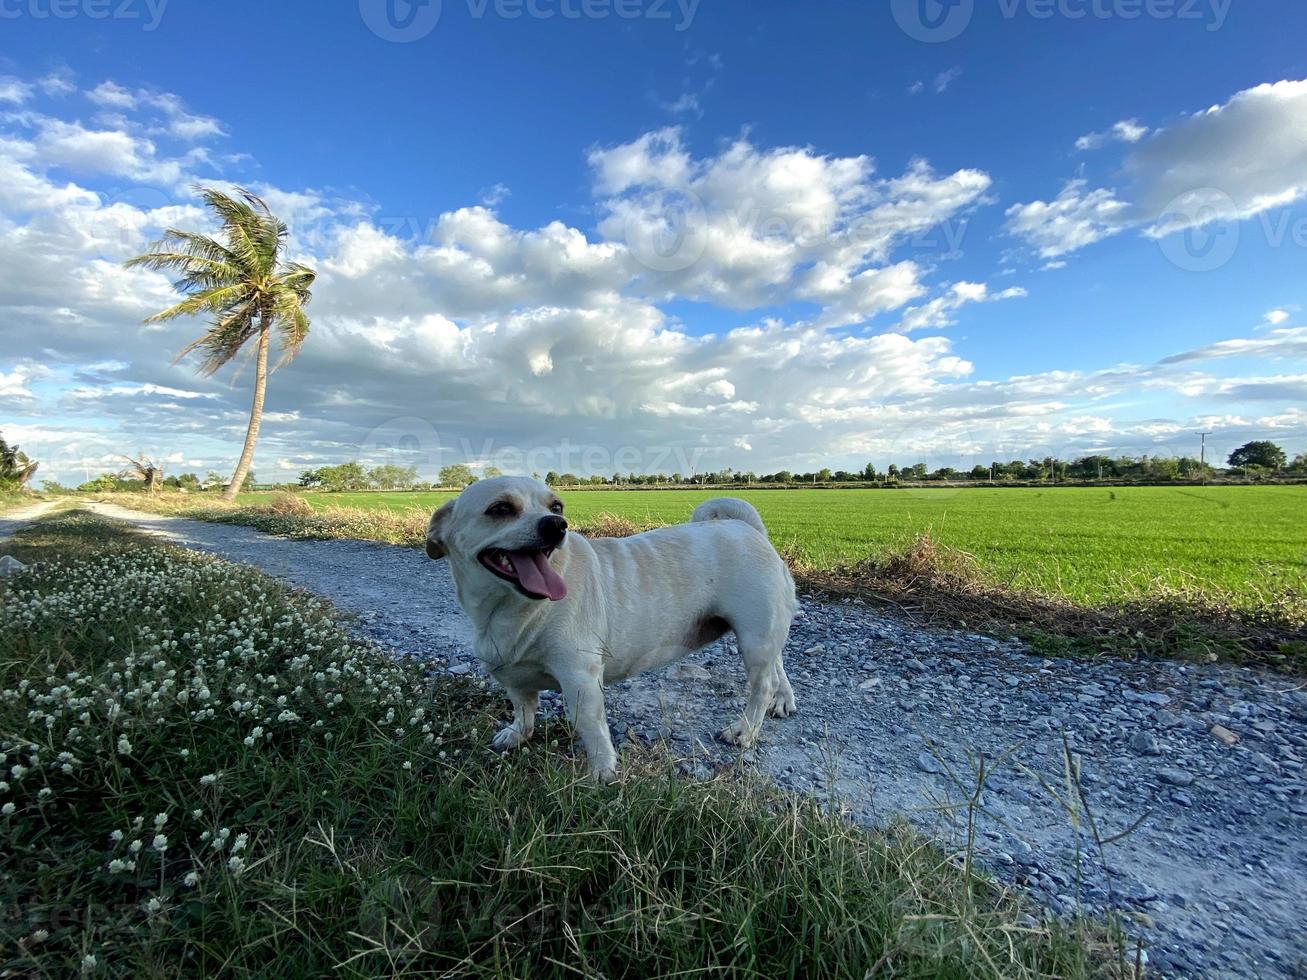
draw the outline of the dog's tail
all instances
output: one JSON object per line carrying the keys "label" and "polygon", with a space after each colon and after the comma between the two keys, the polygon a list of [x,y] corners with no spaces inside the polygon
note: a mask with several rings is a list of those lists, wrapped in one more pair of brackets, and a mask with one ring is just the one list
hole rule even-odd
{"label": "dog's tail", "polygon": [[740,520],[766,536],[767,532],[760,516],[755,508],[746,501],[736,498],[723,497],[705,501],[695,509],[690,519],[690,523],[718,520]]}

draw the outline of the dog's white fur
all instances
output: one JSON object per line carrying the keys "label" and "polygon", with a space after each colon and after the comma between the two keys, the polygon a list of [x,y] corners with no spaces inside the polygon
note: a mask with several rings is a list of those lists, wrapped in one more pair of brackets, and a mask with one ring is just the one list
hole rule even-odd
{"label": "dog's white fur", "polygon": [[745,501],[727,498],[708,501],[696,508],[690,523],[662,528],[625,538],[585,538],[569,532],[547,559],[567,585],[567,596],[559,601],[531,598],[487,568],[479,557],[489,549],[536,550],[542,543],[542,528],[556,531],[562,502],[548,486],[529,478],[503,477],[476,482],[432,514],[426,539],[430,558],[448,557],[458,598],[474,627],[476,654],[506,690],[513,706],[513,722],[493,739],[496,749],[515,749],[531,738],[540,690],[561,690],[586,750],[590,771],[603,782],[615,779],[617,760],[605,716],[603,684],[671,663],[733,630],[748,676],[748,697],[741,717],[720,733],[726,741],[751,746],[767,713],[784,718],[795,710],[794,694],[782,663],[782,652],[797,606],[791,573],[768,540],[758,512]]}

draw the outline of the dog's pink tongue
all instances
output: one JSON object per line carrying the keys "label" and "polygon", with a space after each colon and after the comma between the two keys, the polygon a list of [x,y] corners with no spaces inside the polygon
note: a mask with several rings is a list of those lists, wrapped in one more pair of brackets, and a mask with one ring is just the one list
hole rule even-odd
{"label": "dog's pink tongue", "polygon": [[542,595],[553,601],[559,601],[567,596],[567,588],[565,582],[552,567],[543,552],[510,552],[510,556],[521,583],[526,590],[536,595]]}

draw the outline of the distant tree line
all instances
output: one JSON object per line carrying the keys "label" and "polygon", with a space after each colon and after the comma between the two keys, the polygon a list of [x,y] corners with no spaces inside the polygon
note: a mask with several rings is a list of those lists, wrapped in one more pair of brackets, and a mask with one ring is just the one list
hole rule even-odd
{"label": "distant tree line", "polygon": [[[78,492],[130,492],[155,489],[168,489],[189,492],[224,492],[228,485],[227,479],[214,471],[209,471],[203,479],[193,472],[172,476],[157,475],[152,480],[148,468],[143,471],[131,472],[104,473],[75,487]],[[257,478],[253,472],[248,472],[242,490],[252,490],[256,484]],[[42,489],[48,492],[59,492],[65,489],[54,481],[45,481]]]}
{"label": "distant tree line", "polygon": [[[1070,461],[1048,456],[1041,459],[997,461],[963,470],[945,466],[932,469],[926,463],[890,464],[882,471],[872,462],[859,471],[825,468],[807,473],[782,470],[767,474],[730,468],[697,474],[635,473],[585,476],[549,471],[542,479],[551,486],[691,486],[737,484],[769,485],[840,484],[911,485],[935,483],[1079,483],[1101,481],[1156,483],[1225,477],[1257,479],[1276,476],[1307,477],[1307,453],[1298,453],[1291,461],[1281,447],[1270,441],[1253,441],[1239,447],[1227,458],[1227,468],[1219,468],[1191,457],[1087,455]],[[479,479],[503,475],[494,465],[481,468],[479,473],[466,463],[442,466],[436,481],[421,481],[416,467],[390,464],[367,467],[356,461],[304,471],[296,484],[301,489],[331,492],[378,490],[428,490],[465,487]],[[147,490],[148,469],[136,467],[137,472],[106,473],[76,488],[88,492]],[[212,470],[202,479],[195,473],[164,477],[159,472],[156,487],[192,492],[224,490],[228,483]],[[31,476],[37,466],[0,441],[0,489],[7,478],[17,487],[19,472]],[[63,489],[55,481],[45,481],[42,488],[53,493]],[[252,489],[257,481],[250,472],[243,489]]]}
{"label": "distant tree line", "polygon": [[1070,460],[1047,456],[1041,459],[995,461],[963,469],[945,466],[931,469],[927,463],[889,464],[882,471],[872,462],[859,471],[826,468],[808,472],[779,471],[767,473],[731,469],[695,474],[614,474],[610,477],[597,475],[586,477],[551,471],[543,477],[550,486],[617,485],[647,486],[656,485],[772,484],[784,485],[840,483],[860,483],[890,485],[933,483],[1042,483],[1087,482],[1102,480],[1146,483],[1190,480],[1227,476],[1270,476],[1282,473],[1307,477],[1307,453],[1300,453],[1290,462],[1282,449],[1272,442],[1259,441],[1245,444],[1228,457],[1229,469],[1221,469],[1192,457],[1090,455]]}

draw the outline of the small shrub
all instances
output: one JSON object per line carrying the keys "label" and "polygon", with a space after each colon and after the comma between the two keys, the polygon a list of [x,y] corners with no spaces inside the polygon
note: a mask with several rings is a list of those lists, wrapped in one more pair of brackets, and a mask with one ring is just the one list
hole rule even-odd
{"label": "small shrub", "polygon": [[278,517],[313,517],[315,512],[309,503],[301,497],[288,491],[281,491],[271,495],[267,501],[253,508],[256,512]]}

